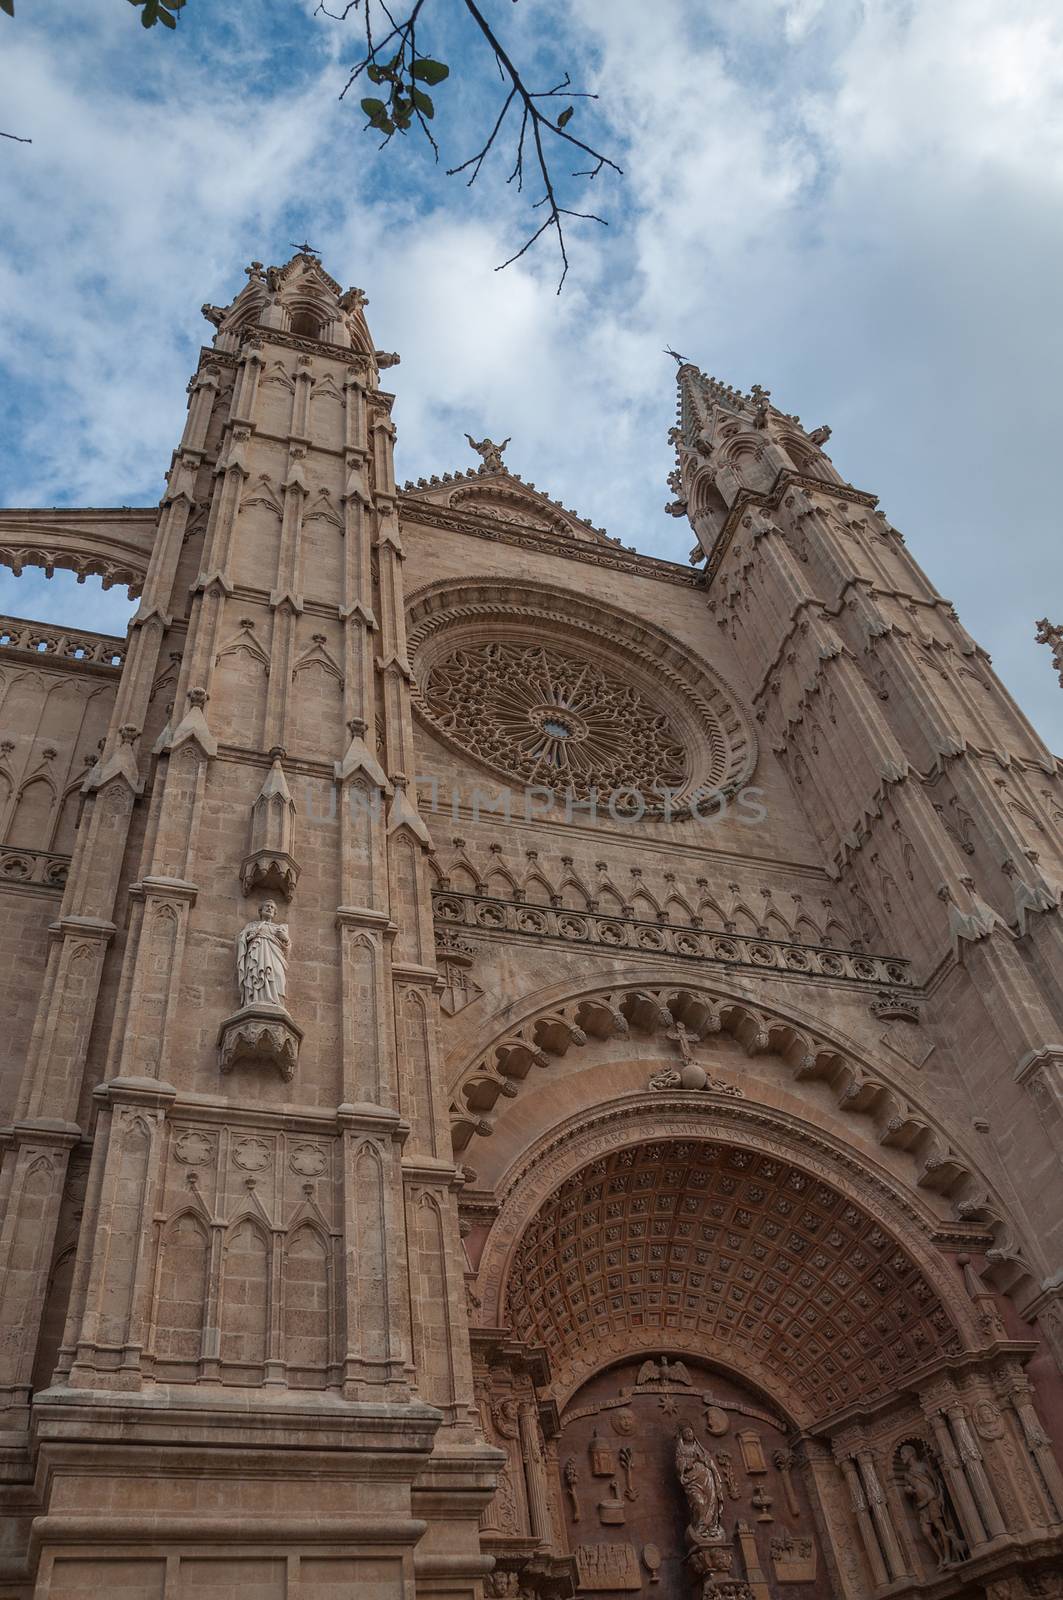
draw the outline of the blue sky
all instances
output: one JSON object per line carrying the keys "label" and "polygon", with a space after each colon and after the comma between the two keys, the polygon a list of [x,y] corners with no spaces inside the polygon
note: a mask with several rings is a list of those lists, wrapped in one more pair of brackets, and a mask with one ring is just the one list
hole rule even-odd
{"label": "blue sky", "polygon": [[[1032,625],[1044,613],[1063,621],[1063,560],[1056,507],[1063,321],[1063,18],[1051,0],[937,0],[924,6],[871,0],[654,0],[483,0],[506,41],[544,87],[566,71],[603,98],[579,105],[573,126],[618,158],[626,177],[597,180],[589,197],[611,226],[584,225],[572,238],[572,271],[560,300],[552,245],[497,274],[534,219],[505,181],[505,151],[471,192],[442,170],[476,150],[498,103],[497,81],[454,0],[426,0],[423,41],[461,70],[435,92],[444,157],[438,169],[420,143],[379,153],[356,108],[336,101],[357,44],[354,28],[313,17],[313,0],[188,0],[178,33],[142,30],[125,0],[17,0],[15,22],[0,16],[0,126],[33,137],[31,147],[0,141],[1,502],[8,505],[152,504],[183,421],[186,381],[209,331],[198,306],[231,299],[252,256],[278,262],[306,235],[336,278],[365,287],[376,343],[403,355],[396,371],[399,478],[465,467],[472,459],[462,433],[513,436],[510,465],[638,550],[685,560],[690,529],[663,515],[673,406],[671,344],[738,387],[762,382],[784,409],[833,427],[832,458],[846,477],[873,492],[1054,748],[1063,750],[1063,697]],[[120,630],[129,607],[121,594],[28,573],[19,581],[0,573],[0,610]]]}

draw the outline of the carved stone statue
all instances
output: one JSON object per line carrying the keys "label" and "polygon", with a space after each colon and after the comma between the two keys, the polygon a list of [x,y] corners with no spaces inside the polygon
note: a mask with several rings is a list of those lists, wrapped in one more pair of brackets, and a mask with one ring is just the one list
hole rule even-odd
{"label": "carved stone statue", "polygon": [[488,470],[501,471],[506,470],[502,457],[503,452],[511,441],[508,437],[501,444],[497,444],[487,437],[477,443],[467,431],[465,436],[473,449],[481,456],[483,467]]}
{"label": "carved stone statue", "polygon": [[688,1423],[679,1429],[676,1442],[675,1465],[680,1484],[686,1494],[691,1516],[689,1531],[692,1538],[697,1541],[721,1540],[724,1536],[722,1523],[723,1487],[719,1472],[712,1458],[695,1437],[693,1429]]}
{"label": "carved stone statue", "polygon": [[682,1361],[670,1361],[666,1355],[661,1355],[659,1363],[651,1358],[644,1361],[640,1367],[636,1382],[638,1386],[654,1382],[672,1382],[690,1387],[692,1382],[688,1369]]}
{"label": "carved stone statue", "polygon": [[575,1458],[570,1456],[566,1461],[563,1471],[563,1478],[566,1492],[570,1502],[572,1521],[580,1521],[580,1512],[578,1496],[579,1473]]}
{"label": "carved stone statue", "polygon": [[237,941],[237,974],[242,1006],[268,1005],[285,1008],[288,957],[291,943],[287,925],[274,921],[277,909],[274,902],[268,900],[259,907],[259,920],[248,923],[242,930]]}
{"label": "carved stone statue", "polygon": [[922,1535],[933,1553],[939,1568],[964,1559],[964,1553],[948,1521],[942,1490],[932,1466],[920,1458],[913,1445],[905,1445],[900,1452],[902,1483],[905,1494],[911,1499]]}

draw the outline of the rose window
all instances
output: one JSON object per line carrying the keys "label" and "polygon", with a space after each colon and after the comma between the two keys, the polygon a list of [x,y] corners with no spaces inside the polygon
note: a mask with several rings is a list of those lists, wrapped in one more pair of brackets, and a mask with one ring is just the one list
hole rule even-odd
{"label": "rose window", "polygon": [[423,709],[441,730],[462,733],[478,755],[530,784],[565,790],[585,799],[593,788],[605,795],[627,790],[666,790],[679,791],[688,773],[686,750],[666,714],[636,689],[593,662],[540,646],[517,646],[499,643],[482,645],[478,650],[458,649],[432,667],[421,687]]}
{"label": "rose window", "polygon": [[732,793],[750,777],[757,752],[752,731],[720,679],[676,640],[643,620],[572,594],[527,584],[518,591],[488,579],[458,585],[447,580],[411,599],[408,636],[414,676],[414,704],[423,721],[446,744],[508,784],[544,789],[586,803],[594,792],[603,811],[684,817],[709,796]]}

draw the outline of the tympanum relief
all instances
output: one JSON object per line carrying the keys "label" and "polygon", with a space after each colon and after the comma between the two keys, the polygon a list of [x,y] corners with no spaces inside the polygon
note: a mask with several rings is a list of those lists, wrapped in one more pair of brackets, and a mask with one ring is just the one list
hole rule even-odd
{"label": "tympanum relief", "polygon": [[581,1592],[653,1590],[663,1600],[737,1600],[748,1592],[762,1600],[828,1600],[831,1590],[819,1547],[804,1479],[790,1449],[786,1422],[747,1388],[685,1356],[680,1361],[665,1350],[601,1372],[576,1393],[563,1414],[559,1452],[569,1544],[576,1555]]}

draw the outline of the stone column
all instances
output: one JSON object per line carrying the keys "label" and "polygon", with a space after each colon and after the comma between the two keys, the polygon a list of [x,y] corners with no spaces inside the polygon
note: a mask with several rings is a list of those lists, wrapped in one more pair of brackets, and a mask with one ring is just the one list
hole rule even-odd
{"label": "stone column", "polygon": [[1040,1422],[1032,1403],[1032,1395],[1027,1385],[1024,1390],[1016,1388],[1012,1394],[1012,1402],[1017,1413],[1025,1442],[1039,1470],[1051,1503],[1055,1509],[1057,1520],[1063,1521],[1063,1477],[1051,1443]]}
{"label": "stone column", "polygon": [[958,1403],[947,1407],[947,1413],[962,1465],[971,1484],[975,1499],[990,1538],[1002,1537],[1007,1532],[1003,1518],[984,1469],[982,1455],[969,1425],[965,1408]]}
{"label": "stone column", "polygon": [[890,1574],[887,1569],[863,1487],[860,1474],[854,1457],[847,1455],[842,1457],[839,1463],[849,1491],[852,1507],[860,1532],[868,1562],[876,1587],[885,1586],[890,1580]]}
{"label": "stone column", "polygon": [[944,1410],[934,1410],[928,1416],[934,1435],[943,1471],[963,1529],[964,1536],[972,1553],[987,1540],[987,1535],[961,1463],[957,1455]]}
{"label": "stone column", "polygon": [[896,1579],[904,1575],[905,1565],[900,1546],[881,1484],[879,1480],[874,1457],[870,1449],[864,1447],[857,1452],[857,1460],[864,1489],[879,1538],[890,1577]]}
{"label": "stone column", "polygon": [[553,1545],[553,1531],[537,1408],[534,1401],[521,1402],[518,1413],[519,1434],[527,1489],[531,1532],[542,1543]]}

